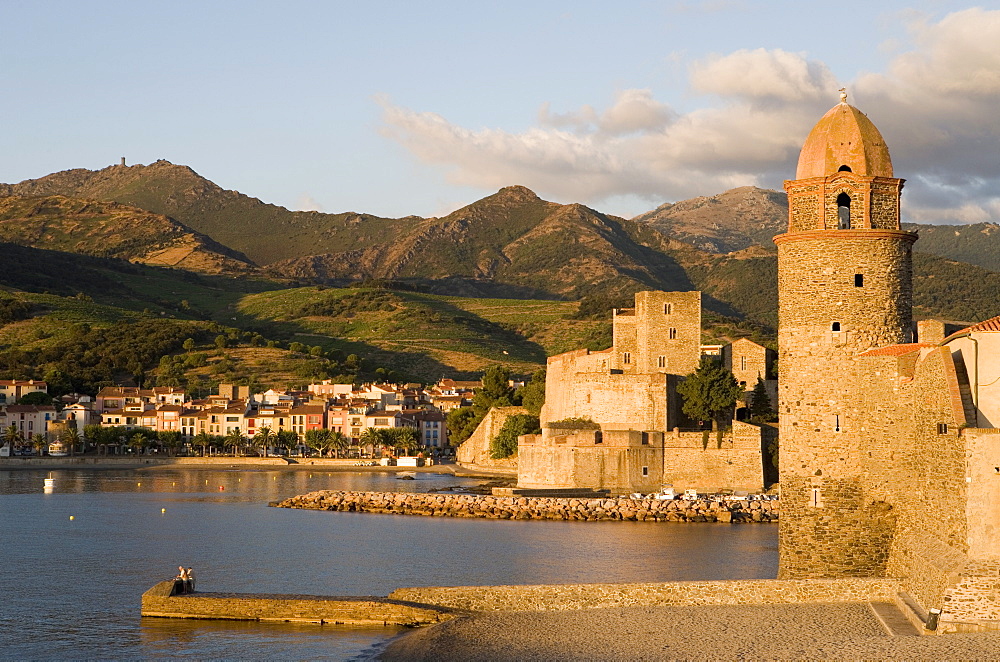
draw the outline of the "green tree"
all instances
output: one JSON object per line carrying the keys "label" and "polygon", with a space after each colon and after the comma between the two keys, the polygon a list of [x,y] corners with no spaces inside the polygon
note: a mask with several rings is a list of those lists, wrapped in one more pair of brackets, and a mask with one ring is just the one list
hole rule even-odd
{"label": "green tree", "polygon": [[276,443],[287,450],[290,455],[299,446],[299,439],[298,434],[290,430],[279,430],[276,436]]}
{"label": "green tree", "polygon": [[546,369],[542,368],[533,373],[531,379],[525,386],[518,390],[517,395],[520,400],[520,404],[531,414],[535,416],[539,416],[545,401],[545,391]]}
{"label": "green tree", "polygon": [[506,367],[498,364],[492,366],[485,371],[482,380],[482,386],[475,394],[473,400],[473,408],[483,415],[492,407],[512,406],[514,396],[513,388],[509,385],[510,373]]}
{"label": "green tree", "polygon": [[52,397],[43,391],[36,391],[25,394],[17,400],[17,404],[22,405],[51,405],[53,401]]}
{"label": "green tree", "polygon": [[214,341],[215,346],[219,349],[225,349],[228,345],[228,338],[224,335],[217,335]]}
{"label": "green tree", "polygon": [[161,431],[157,432],[157,437],[160,443],[167,451],[169,455],[176,455],[182,444],[182,440],[180,432],[175,430],[171,430],[167,431]]}
{"label": "green tree", "polygon": [[520,435],[531,434],[536,434],[540,432],[539,421],[538,417],[528,414],[517,414],[507,418],[497,435],[490,442],[490,453],[492,458],[497,459],[508,458],[517,452],[517,440]]}
{"label": "green tree", "polygon": [[703,357],[698,369],[686,377],[677,387],[677,392],[683,398],[682,412],[696,420],[711,420],[713,430],[717,428],[721,418],[731,416],[733,408],[743,390],[733,374],[719,363],[707,357]]}
{"label": "green tree", "polygon": [[183,349],[188,352],[192,351],[196,346],[195,342],[193,338],[187,338],[182,345]]}
{"label": "green tree", "polygon": [[304,442],[307,447],[317,452],[322,456],[325,456],[331,447],[330,440],[331,430],[325,429],[310,429],[305,432],[304,438]]}
{"label": "green tree", "polygon": [[446,425],[448,432],[449,445],[457,446],[469,438],[481,421],[483,416],[478,415],[472,407],[460,407],[449,412],[446,418]]}
{"label": "green tree", "polygon": [[772,422],[777,418],[772,406],[766,387],[765,382],[759,377],[751,395],[750,412],[750,420],[755,423]]}

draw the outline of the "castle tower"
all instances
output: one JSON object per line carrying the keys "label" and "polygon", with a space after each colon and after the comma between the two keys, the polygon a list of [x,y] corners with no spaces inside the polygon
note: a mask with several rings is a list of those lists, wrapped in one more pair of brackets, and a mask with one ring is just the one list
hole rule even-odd
{"label": "castle tower", "polygon": [[843,92],[840,103],[824,115],[810,132],[801,151],[795,179],[784,183],[789,202],[789,231],[774,238],[778,248],[780,471],[782,509],[779,549],[781,578],[884,575],[892,533],[891,515],[884,504],[868,502],[864,489],[864,445],[856,396],[866,385],[855,377],[854,356],[873,347],[909,342],[911,326],[911,247],[917,235],[900,230],[899,201],[904,180],[894,177],[889,152],[879,131],[863,113],[847,103]]}

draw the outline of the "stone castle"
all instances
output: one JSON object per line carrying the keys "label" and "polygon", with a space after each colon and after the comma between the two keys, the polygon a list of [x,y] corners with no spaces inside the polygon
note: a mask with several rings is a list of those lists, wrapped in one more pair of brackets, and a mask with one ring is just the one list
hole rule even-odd
{"label": "stone castle", "polygon": [[904,180],[895,177],[887,145],[872,122],[843,98],[812,129],[801,151],[795,179],[784,183],[789,199],[789,231],[774,238],[778,249],[780,472],[782,515],[780,526],[780,576],[784,578],[901,577],[909,595],[923,607],[941,609],[946,630],[1000,627],[1000,429],[1000,317],[945,336],[944,323],[923,322],[915,328],[911,316],[912,247],[918,235],[900,229],[900,199]]}
{"label": "stone castle", "polygon": [[[697,369],[701,358],[701,292],[636,292],[635,307],[613,311],[613,347],[602,351],[577,350],[548,358],[545,402],[541,414],[542,434],[521,436],[518,447],[518,487],[528,489],[605,489],[613,493],[654,492],[664,484],[710,492],[723,488],[763,491],[766,480],[763,448],[768,432],[755,425],[734,420],[731,431],[717,435],[697,430],[684,430],[676,389],[679,379]],[[724,347],[724,360],[751,391],[758,377],[767,378],[767,350],[747,339]]]}

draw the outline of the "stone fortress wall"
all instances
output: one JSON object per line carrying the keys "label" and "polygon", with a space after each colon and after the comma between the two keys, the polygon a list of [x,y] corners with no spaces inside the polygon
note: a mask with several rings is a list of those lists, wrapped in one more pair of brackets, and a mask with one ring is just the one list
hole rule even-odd
{"label": "stone fortress wall", "polygon": [[[762,491],[765,487],[762,429],[740,422],[720,440],[705,441],[701,433],[679,432],[680,415],[676,386],[681,378],[697,369],[701,358],[701,292],[640,292],[635,294],[635,308],[614,310],[614,347],[594,353],[584,349],[549,357],[546,380],[546,400],[541,412],[542,434],[521,436],[518,449],[518,487],[533,489],[608,489],[615,493],[656,491],[664,484],[710,491],[722,488]],[[741,342],[736,351],[748,375],[756,367],[766,375],[766,350],[753,342]],[[599,435],[593,430],[559,429],[559,422],[571,418],[587,418],[599,427]]]}

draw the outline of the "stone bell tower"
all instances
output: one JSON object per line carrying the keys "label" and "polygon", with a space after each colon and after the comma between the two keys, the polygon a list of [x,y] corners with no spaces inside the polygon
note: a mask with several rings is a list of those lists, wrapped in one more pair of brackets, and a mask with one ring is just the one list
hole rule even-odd
{"label": "stone bell tower", "polygon": [[911,247],[917,235],[900,230],[900,198],[904,180],[894,177],[889,152],[878,129],[862,112],[847,103],[843,90],[840,103],[824,115],[810,132],[801,151],[795,179],[784,182],[789,202],[789,231],[774,238],[778,249],[780,472],[782,511],[779,548],[781,578],[864,576],[884,575],[893,526],[888,507],[865,496],[865,454],[857,397],[865,385],[856,375],[854,356],[870,348],[909,342],[911,331]]}

